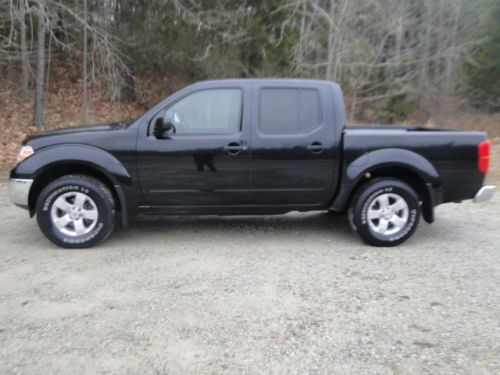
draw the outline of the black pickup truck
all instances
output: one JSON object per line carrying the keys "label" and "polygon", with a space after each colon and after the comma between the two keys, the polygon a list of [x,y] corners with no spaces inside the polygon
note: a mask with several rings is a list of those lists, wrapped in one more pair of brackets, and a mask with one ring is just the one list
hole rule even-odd
{"label": "black pickup truck", "polygon": [[325,81],[286,79],[209,80],[191,85],[167,98],[134,121],[96,126],[50,131],[26,138],[20,150],[17,164],[10,174],[11,199],[17,205],[29,210],[31,216],[35,215],[44,234],[57,245],[68,248],[88,247],[107,239],[117,222],[127,226],[131,214],[211,214],[232,215],[255,214],[280,214],[292,211],[324,210],[333,213],[347,213],[352,229],[367,243],[377,246],[394,246],[408,239],[416,229],[421,216],[430,224],[434,219],[434,207],[443,203],[473,199],[477,202],[488,200],[494,194],[495,186],[482,186],[488,169],[490,144],[484,133],[430,129],[414,126],[345,126],[344,104],[341,89],[337,84]]}

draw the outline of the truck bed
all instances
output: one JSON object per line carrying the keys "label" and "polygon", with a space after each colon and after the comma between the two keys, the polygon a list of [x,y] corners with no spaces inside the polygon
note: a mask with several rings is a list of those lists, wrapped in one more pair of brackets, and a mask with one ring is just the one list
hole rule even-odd
{"label": "truck bed", "polygon": [[[478,144],[485,139],[485,134],[480,132],[433,128],[411,125],[351,125],[345,127],[343,134],[344,166],[374,162],[373,151],[384,149],[389,150],[404,150],[424,159],[430,163],[437,173],[439,180],[434,183],[442,193],[441,203],[459,201],[472,198],[484,181],[484,174],[478,170]],[[392,164],[397,168],[398,160],[395,158]],[[414,164],[419,159],[415,158]],[[367,161],[362,159],[371,159]]]}

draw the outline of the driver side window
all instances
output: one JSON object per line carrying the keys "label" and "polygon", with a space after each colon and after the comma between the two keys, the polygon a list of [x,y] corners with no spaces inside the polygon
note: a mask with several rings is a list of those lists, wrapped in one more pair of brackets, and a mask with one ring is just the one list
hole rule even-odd
{"label": "driver side window", "polygon": [[242,104],[242,93],[240,89],[206,89],[191,94],[185,97],[164,111],[165,118],[169,118],[175,129],[175,134],[198,134],[202,135],[207,134],[233,134],[240,131]]}

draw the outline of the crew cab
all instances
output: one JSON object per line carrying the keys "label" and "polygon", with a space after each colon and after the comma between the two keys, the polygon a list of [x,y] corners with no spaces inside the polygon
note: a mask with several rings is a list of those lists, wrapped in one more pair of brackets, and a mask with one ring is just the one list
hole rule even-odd
{"label": "crew cab", "polygon": [[428,223],[434,222],[434,207],[443,203],[472,199],[476,202],[486,201],[494,194],[495,186],[483,186],[489,163],[490,145],[485,133],[389,125],[345,126],[344,100],[339,85],[329,81],[289,79],[237,79],[199,82],[176,92],[133,121],[44,132],[27,138],[20,149],[17,163],[10,175],[11,199],[15,204],[28,210],[32,217],[36,214],[39,226],[48,239],[65,248],[89,247],[107,239],[117,222],[126,227],[132,214],[213,214],[228,215],[281,214],[293,211],[324,211],[347,214],[351,227],[366,243],[377,246],[394,246],[408,239],[416,229],[421,217]]}

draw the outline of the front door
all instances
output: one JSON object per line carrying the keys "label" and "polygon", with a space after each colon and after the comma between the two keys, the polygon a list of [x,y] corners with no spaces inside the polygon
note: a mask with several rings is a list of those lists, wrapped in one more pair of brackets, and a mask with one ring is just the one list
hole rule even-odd
{"label": "front door", "polygon": [[[150,206],[168,208],[188,212],[190,208],[221,207],[249,204],[249,160],[248,129],[243,128],[245,107],[248,106],[244,87],[233,86],[225,88],[201,89],[187,94],[164,108],[147,125],[147,131],[138,135],[137,156],[138,171],[143,195]],[[155,120],[160,116],[164,116],[174,126],[161,137],[153,131]]]}

